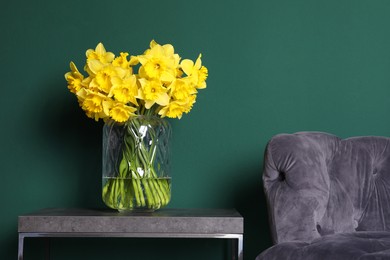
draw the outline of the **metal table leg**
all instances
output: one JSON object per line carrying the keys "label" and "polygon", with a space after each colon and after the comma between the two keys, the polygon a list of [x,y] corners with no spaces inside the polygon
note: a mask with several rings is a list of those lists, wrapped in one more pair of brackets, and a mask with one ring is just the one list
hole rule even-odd
{"label": "metal table leg", "polygon": [[236,239],[231,239],[231,245],[232,253],[231,251],[232,259],[235,260],[243,260],[243,236],[238,234]]}
{"label": "metal table leg", "polygon": [[23,260],[23,255],[24,239],[24,235],[19,233],[18,248],[18,260]]}
{"label": "metal table leg", "polygon": [[237,250],[238,254],[238,260],[243,260],[243,235],[240,235],[238,239],[238,252]]}

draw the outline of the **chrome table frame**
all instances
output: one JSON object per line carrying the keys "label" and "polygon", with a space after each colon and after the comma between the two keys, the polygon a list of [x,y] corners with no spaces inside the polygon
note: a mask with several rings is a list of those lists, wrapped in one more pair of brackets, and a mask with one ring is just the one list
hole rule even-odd
{"label": "chrome table frame", "polygon": [[[25,215],[19,216],[18,230],[19,234],[18,260],[23,260],[24,238],[86,237],[115,238],[115,237],[130,238],[206,238],[227,239],[231,241],[231,245],[232,251],[231,255],[233,260],[243,260],[243,218],[235,209],[164,209],[151,213],[120,213],[115,211],[107,210],[75,209],[45,209],[37,212]],[[50,259],[50,254],[47,254],[46,258]]]}

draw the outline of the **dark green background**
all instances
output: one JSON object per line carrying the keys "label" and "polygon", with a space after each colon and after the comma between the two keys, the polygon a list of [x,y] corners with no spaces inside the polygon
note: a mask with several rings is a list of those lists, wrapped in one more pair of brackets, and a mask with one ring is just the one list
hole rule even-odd
{"label": "dark green background", "polygon": [[[85,59],[85,49],[94,48],[100,40],[112,52],[128,51],[132,54],[141,54],[153,39],[162,44],[171,43],[183,58],[196,59],[199,52],[203,53],[203,64],[209,68],[208,88],[200,92],[197,102],[191,113],[178,120],[171,120],[174,133],[172,147],[173,198],[169,206],[175,208],[237,208],[245,218],[245,236],[244,243],[245,259],[253,259],[261,251],[271,245],[268,228],[266,207],[261,186],[261,170],[266,142],[275,134],[308,130],[325,131],[344,137],[360,135],[388,135],[390,131],[389,111],[390,81],[390,2],[386,0],[330,0],[326,1],[304,0],[181,1],[123,0],[101,1],[81,0],[14,0],[3,3],[0,9],[1,47],[1,84],[2,94],[0,111],[1,127],[1,184],[0,259],[17,259],[17,215],[48,207],[104,207],[101,198],[101,124],[87,118],[78,106],[76,99],[67,89],[64,75],[72,59],[82,69]],[[226,242],[220,240],[144,239],[53,239],[52,244],[52,259],[225,259]],[[42,259],[41,241],[26,239],[26,259]]]}

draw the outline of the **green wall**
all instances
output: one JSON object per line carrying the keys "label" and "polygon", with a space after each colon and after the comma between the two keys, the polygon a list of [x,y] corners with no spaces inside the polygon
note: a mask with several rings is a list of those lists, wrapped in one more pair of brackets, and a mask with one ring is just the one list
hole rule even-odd
{"label": "green wall", "polygon": [[[0,9],[1,83],[2,94],[0,114],[1,158],[0,168],[1,184],[0,259],[15,259],[17,254],[17,215],[48,207],[103,207],[100,197],[101,175],[101,125],[85,117],[73,95],[68,92],[63,75],[68,69],[69,60],[73,60],[82,68],[85,50],[102,41],[108,50],[118,53],[125,50],[137,55],[147,48],[151,38],[162,44],[172,43],[181,57],[195,59],[200,51],[203,55],[203,62],[209,69],[208,88],[200,93],[194,109],[180,120],[172,120],[174,134],[172,148],[173,198],[169,207],[237,208],[245,218],[245,259],[253,259],[261,251],[271,245],[268,229],[265,200],[261,187],[261,170],[266,142],[275,134],[308,130],[325,131],[344,137],[359,135],[388,135],[390,131],[388,115],[390,108],[390,2],[385,0],[331,0],[325,1],[301,0],[183,1],[119,0],[107,1],[16,0],[3,3]],[[226,242],[216,240],[185,240],[81,239],[56,239],[52,241],[52,259],[130,259],[156,259],[159,254],[162,259],[225,259]],[[26,259],[42,259],[41,240],[26,240]]]}

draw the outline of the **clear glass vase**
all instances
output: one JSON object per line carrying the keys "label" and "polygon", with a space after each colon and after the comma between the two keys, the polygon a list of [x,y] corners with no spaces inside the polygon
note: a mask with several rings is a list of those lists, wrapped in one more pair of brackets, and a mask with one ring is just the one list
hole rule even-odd
{"label": "clear glass vase", "polygon": [[106,122],[103,128],[103,141],[102,196],[104,203],[109,207],[121,211],[154,211],[167,205],[171,198],[171,178],[169,175],[169,163],[170,159],[169,146],[171,134],[171,128],[168,121],[156,116],[138,116],[131,118],[127,123],[121,124],[114,121],[110,121]]}

